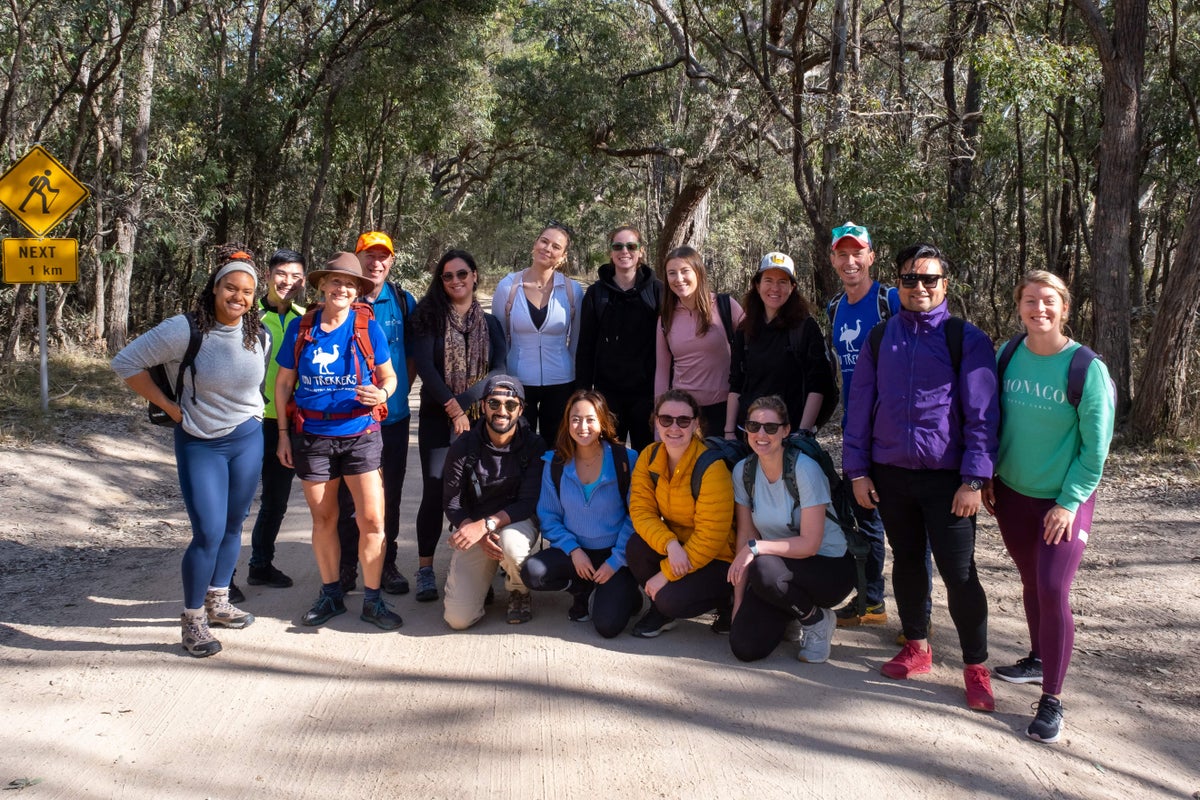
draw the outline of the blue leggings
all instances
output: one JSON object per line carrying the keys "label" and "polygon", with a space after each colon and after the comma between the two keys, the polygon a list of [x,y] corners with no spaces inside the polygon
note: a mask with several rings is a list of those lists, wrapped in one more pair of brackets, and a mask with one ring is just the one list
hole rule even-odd
{"label": "blue leggings", "polygon": [[175,427],[175,451],[179,480],[184,502],[192,527],[193,537],[184,554],[182,568],[185,608],[194,609],[202,607],[208,586],[225,587],[230,584],[241,546],[241,529],[256,491],[263,458],[263,437],[260,419],[250,418],[226,435],[215,439],[204,439],[187,434],[180,425]]}

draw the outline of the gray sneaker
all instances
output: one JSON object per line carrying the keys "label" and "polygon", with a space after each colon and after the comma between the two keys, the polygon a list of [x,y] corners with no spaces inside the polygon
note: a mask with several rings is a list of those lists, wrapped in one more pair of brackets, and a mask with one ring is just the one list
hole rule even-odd
{"label": "gray sneaker", "polygon": [[237,608],[230,601],[230,591],[227,589],[207,591],[205,599],[205,609],[207,613],[209,625],[240,629],[248,626],[253,623],[255,619],[253,615]]}
{"label": "gray sneaker", "polygon": [[799,661],[807,663],[822,663],[828,660],[831,651],[832,637],[836,627],[836,617],[831,609],[821,608],[822,619],[814,625],[808,626],[803,626],[803,640],[797,657]]}
{"label": "gray sneaker", "polygon": [[420,602],[430,602],[438,600],[439,596],[437,585],[435,572],[431,566],[419,567],[415,577],[416,581],[416,588],[415,599]]}
{"label": "gray sneaker", "polygon": [[191,617],[186,612],[181,615],[182,645],[185,650],[194,657],[201,658],[213,655],[221,651],[222,647],[220,643],[212,634],[209,628],[207,620],[203,615]]}

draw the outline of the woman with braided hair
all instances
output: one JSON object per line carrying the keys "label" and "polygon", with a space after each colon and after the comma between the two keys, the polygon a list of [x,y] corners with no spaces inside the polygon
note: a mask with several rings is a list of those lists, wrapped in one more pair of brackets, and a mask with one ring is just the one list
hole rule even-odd
{"label": "woman with braided hair", "polygon": [[[252,624],[254,617],[229,603],[229,587],[241,544],[241,530],[256,489],[263,448],[261,422],[263,411],[262,385],[266,366],[266,339],[256,311],[257,272],[251,254],[242,247],[227,246],[218,250],[218,263],[189,313],[170,317],[126,346],[112,361],[113,368],[135,392],[164,410],[175,422],[175,452],[182,495],[192,527],[192,539],[183,556],[184,611],[181,618],[183,647],[193,656],[204,657],[221,651],[221,644],[210,632],[210,624],[237,629]],[[192,366],[183,376],[182,385],[174,387],[178,399],[166,395],[150,377],[149,368],[165,363],[168,375],[176,375],[195,330],[202,340]]]}

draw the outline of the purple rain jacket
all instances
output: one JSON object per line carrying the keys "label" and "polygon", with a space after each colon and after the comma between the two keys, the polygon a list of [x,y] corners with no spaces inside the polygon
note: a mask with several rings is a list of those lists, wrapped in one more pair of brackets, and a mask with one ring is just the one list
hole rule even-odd
{"label": "purple rain jacket", "polygon": [[904,309],[887,321],[878,359],[872,355],[869,339],[865,341],[853,375],[843,447],[843,468],[850,479],[867,475],[872,462],[914,470],[957,469],[964,481],[991,479],[997,454],[999,413],[994,347],[988,335],[969,323],[964,324],[962,361],[956,378],[945,336],[945,322],[950,316],[946,301],[929,312],[914,312]]}

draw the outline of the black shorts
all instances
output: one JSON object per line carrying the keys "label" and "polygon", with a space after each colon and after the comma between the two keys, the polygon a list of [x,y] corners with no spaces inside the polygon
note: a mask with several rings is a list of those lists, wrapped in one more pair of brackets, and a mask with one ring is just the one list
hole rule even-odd
{"label": "black shorts", "polygon": [[296,474],[302,481],[315,482],[324,482],[350,475],[363,474],[378,470],[381,464],[382,438],[378,430],[370,430],[360,435],[351,437],[331,437],[308,435],[292,436],[293,460]]}

